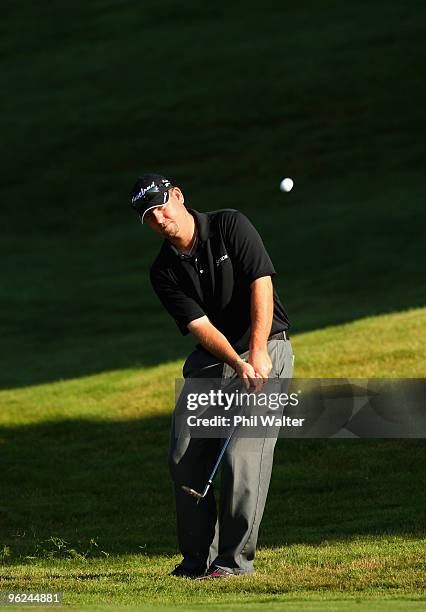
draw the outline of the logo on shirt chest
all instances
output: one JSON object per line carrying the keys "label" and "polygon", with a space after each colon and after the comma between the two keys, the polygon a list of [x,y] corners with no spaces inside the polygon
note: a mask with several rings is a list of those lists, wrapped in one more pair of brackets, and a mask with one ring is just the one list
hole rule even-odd
{"label": "logo on shirt chest", "polygon": [[216,261],[216,265],[217,267],[225,260],[229,258],[228,255],[229,254],[224,254],[224,255],[217,259]]}

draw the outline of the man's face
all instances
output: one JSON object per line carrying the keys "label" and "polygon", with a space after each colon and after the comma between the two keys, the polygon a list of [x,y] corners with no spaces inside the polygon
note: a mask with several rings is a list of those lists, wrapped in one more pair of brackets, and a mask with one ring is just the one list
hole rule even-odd
{"label": "man's face", "polygon": [[172,238],[178,236],[181,229],[185,211],[183,195],[179,188],[174,187],[169,190],[169,197],[168,202],[164,205],[159,206],[152,209],[145,215],[144,220],[155,232],[166,238]]}

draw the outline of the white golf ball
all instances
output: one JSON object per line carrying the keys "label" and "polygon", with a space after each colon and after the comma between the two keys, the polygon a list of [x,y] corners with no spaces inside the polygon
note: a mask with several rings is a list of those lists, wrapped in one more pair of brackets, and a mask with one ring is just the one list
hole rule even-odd
{"label": "white golf ball", "polygon": [[282,180],[280,184],[280,190],[283,192],[290,192],[292,189],[294,185],[294,181],[291,178],[287,177]]}

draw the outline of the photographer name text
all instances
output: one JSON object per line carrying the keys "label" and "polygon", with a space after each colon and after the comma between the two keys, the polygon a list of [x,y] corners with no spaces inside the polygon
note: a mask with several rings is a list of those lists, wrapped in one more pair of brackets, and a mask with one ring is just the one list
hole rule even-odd
{"label": "photographer name text", "polygon": [[244,427],[258,427],[259,425],[263,427],[302,427],[306,418],[292,418],[288,416],[260,415],[245,416],[235,415],[233,417],[221,416],[216,415],[210,418],[197,417],[194,415],[189,415],[186,420],[188,427],[197,427],[218,428],[235,426]]}

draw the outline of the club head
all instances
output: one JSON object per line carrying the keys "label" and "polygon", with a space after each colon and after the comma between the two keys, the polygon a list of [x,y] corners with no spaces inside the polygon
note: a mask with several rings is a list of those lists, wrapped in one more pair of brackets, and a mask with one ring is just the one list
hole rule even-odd
{"label": "club head", "polygon": [[182,485],[182,489],[188,494],[192,496],[197,499],[198,503],[201,499],[203,499],[204,496],[200,493],[191,488],[184,485]]}

